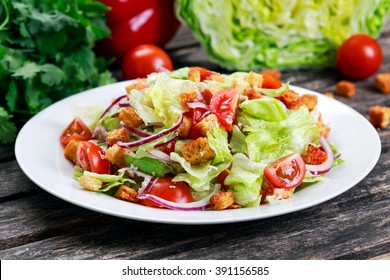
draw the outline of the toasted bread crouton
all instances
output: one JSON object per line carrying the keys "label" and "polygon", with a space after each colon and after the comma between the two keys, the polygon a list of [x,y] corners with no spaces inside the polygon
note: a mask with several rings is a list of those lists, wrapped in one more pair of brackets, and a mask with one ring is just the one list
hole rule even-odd
{"label": "toasted bread crouton", "polygon": [[250,87],[254,88],[255,87],[261,88],[261,87],[263,83],[263,76],[259,74],[252,71],[250,71],[245,77],[244,79],[248,82]]}
{"label": "toasted bread crouton", "polygon": [[106,138],[108,147],[109,146],[111,146],[118,142],[118,141],[127,142],[130,140],[127,130],[125,128],[121,128],[119,129],[115,129],[111,131],[107,132]]}
{"label": "toasted bread crouton", "polygon": [[126,154],[130,154],[133,152],[132,151],[126,148],[120,146],[116,144],[112,145],[114,146],[108,148],[105,153],[105,158],[112,164],[120,168],[125,167],[126,165],[124,155]]}
{"label": "toasted bread crouton", "polygon": [[301,105],[301,99],[299,94],[292,90],[287,90],[281,95],[277,97],[275,97],[285,104],[286,107],[291,110],[295,110],[299,108]]}
{"label": "toasted bread crouton", "polygon": [[115,197],[119,199],[131,202],[138,202],[137,196],[138,194],[136,190],[125,185],[121,185],[118,189],[114,194],[114,198]]}
{"label": "toasted bread crouton", "polygon": [[222,87],[216,84],[202,91],[201,94],[202,95],[204,99],[207,104],[210,104],[211,98],[218,92],[222,90]]}
{"label": "toasted bread crouton", "polygon": [[181,145],[181,148],[184,159],[190,163],[196,165],[206,162],[214,158],[215,157],[215,153],[211,148],[206,138],[201,137],[188,143],[184,144]]}
{"label": "toasted bread crouton", "polygon": [[336,93],[341,96],[348,97],[350,97],[355,96],[356,92],[355,88],[355,84],[352,84],[354,83],[348,81],[342,80],[343,81],[339,81],[336,85]]}
{"label": "toasted bread crouton", "polygon": [[188,138],[188,136],[190,132],[192,124],[192,118],[188,117],[184,115],[183,116],[183,121],[179,128],[177,130],[178,136],[182,138]]}
{"label": "toasted bread crouton", "polygon": [[77,165],[77,154],[78,146],[80,141],[78,140],[72,139],[66,146],[64,151],[64,155],[66,159],[70,160],[72,162]]}
{"label": "toasted bread crouton", "polygon": [[382,129],[387,127],[389,125],[390,113],[390,107],[382,106],[371,106],[369,110],[369,119],[371,123],[374,127]]}
{"label": "toasted bread crouton", "polygon": [[301,96],[301,104],[306,106],[309,110],[310,111],[312,111],[314,109],[318,102],[318,97],[315,95],[309,94],[305,94]]}
{"label": "toasted bread crouton", "polygon": [[323,150],[318,147],[312,146],[314,145],[309,145],[306,150],[301,156],[302,156],[302,158],[306,164],[314,165],[318,165],[321,164],[327,160],[328,158],[327,154]]}
{"label": "toasted bread crouton", "polygon": [[119,117],[119,119],[127,125],[131,127],[139,127],[142,123],[143,125],[143,120],[139,117],[135,109],[131,107],[127,108],[126,108],[120,112]]}
{"label": "toasted bread crouton", "polygon": [[258,99],[263,97],[264,95],[264,94],[253,88],[249,88],[244,91],[243,95],[248,97],[249,100]]}
{"label": "toasted bread crouton", "polygon": [[331,129],[330,126],[326,125],[323,123],[321,113],[318,118],[317,124],[318,130],[319,128],[320,135],[321,135],[326,138],[328,137]]}
{"label": "toasted bread crouton", "polygon": [[188,79],[194,82],[200,82],[201,80],[201,74],[199,70],[195,67],[191,67],[188,72]]}
{"label": "toasted bread crouton", "polygon": [[382,74],[378,74],[375,78],[375,87],[381,92],[385,94],[389,94],[390,92],[390,73],[380,73]]}
{"label": "toasted bread crouton", "polygon": [[210,207],[214,210],[222,210],[226,209],[230,207],[234,204],[234,198],[233,193],[229,192],[224,192],[220,191],[216,193],[210,198]]}
{"label": "toasted bread crouton", "polygon": [[282,76],[281,72],[275,69],[265,69],[260,72],[260,74],[265,74],[273,77],[279,80],[281,80]]}
{"label": "toasted bread crouton", "polygon": [[90,191],[95,191],[95,192],[101,189],[102,185],[102,181],[99,180],[99,179],[89,176],[87,176],[83,175],[79,177],[79,185]]}
{"label": "toasted bread crouton", "polygon": [[246,90],[250,88],[250,85],[248,81],[241,79],[234,78],[232,82],[231,87],[236,89],[240,94],[243,94],[245,91]]}
{"label": "toasted bread crouton", "polygon": [[129,84],[131,85],[126,86],[126,91],[129,95],[133,89],[140,90],[141,90],[148,87],[148,84],[146,82],[146,78],[138,78],[135,83]]}
{"label": "toasted bread crouton", "polygon": [[198,95],[196,91],[186,91],[181,93],[180,93],[178,97],[180,101],[183,105],[186,105],[187,103],[195,101],[197,99]]}
{"label": "toasted bread crouton", "polygon": [[325,91],[324,95],[330,98],[334,98],[332,99],[336,98],[334,97],[334,93],[330,91],[326,92]]}
{"label": "toasted bread crouton", "polygon": [[199,131],[202,136],[206,136],[208,131],[212,133],[213,133],[214,130],[219,127],[218,120],[218,119],[215,114],[210,114],[202,119],[202,120],[195,125],[195,128]]}
{"label": "toasted bread crouton", "polygon": [[215,81],[219,82],[223,82],[224,81],[224,77],[219,73],[212,73],[206,77],[205,80]]}

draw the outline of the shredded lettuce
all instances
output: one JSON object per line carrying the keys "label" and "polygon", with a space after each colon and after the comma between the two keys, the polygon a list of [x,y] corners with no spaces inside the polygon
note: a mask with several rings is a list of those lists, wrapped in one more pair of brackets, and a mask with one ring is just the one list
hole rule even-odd
{"label": "shredded lettuce", "polygon": [[380,33],[389,12],[390,4],[389,0],[353,0],[349,1],[339,0],[309,0],[305,1],[293,0],[215,0],[211,1],[197,0],[176,0],[177,15],[187,23],[192,30],[195,36],[212,59],[228,69],[247,70],[266,68],[325,67],[334,65],[336,48],[349,36],[356,33],[364,33],[377,37]]}

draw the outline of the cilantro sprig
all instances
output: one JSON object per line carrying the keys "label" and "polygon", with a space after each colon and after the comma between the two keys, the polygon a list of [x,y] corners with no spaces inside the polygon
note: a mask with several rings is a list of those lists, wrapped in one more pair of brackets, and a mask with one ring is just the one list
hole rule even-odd
{"label": "cilantro sprig", "polygon": [[18,127],[38,112],[54,102],[78,92],[101,85],[111,83],[115,80],[107,69],[108,62],[103,58],[96,56],[93,50],[96,41],[109,36],[110,32],[105,23],[105,14],[108,10],[104,4],[90,0],[0,0],[0,144],[12,143],[15,139]]}

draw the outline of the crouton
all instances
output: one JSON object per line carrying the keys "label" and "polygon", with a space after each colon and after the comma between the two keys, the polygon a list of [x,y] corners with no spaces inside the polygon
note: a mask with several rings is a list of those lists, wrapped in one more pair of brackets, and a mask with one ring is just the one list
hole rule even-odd
{"label": "crouton", "polygon": [[138,202],[137,195],[138,195],[137,191],[130,187],[123,185],[122,184],[114,194],[114,198],[115,197],[119,199],[131,202],[135,202],[136,203]]}
{"label": "crouton", "polygon": [[325,91],[324,95],[330,98],[334,98],[334,93],[330,91],[326,92]]}
{"label": "crouton", "polygon": [[144,79],[137,79],[135,83],[129,84],[131,85],[126,86],[126,91],[129,95],[133,89],[140,90],[141,90],[148,87],[148,84],[146,82],[146,78],[142,78]]}
{"label": "crouton", "polygon": [[265,69],[267,70],[263,70],[259,73],[261,74],[265,74],[273,77],[279,80],[281,80],[282,76],[281,72],[275,69]]}
{"label": "crouton", "polygon": [[180,101],[183,105],[186,105],[187,103],[195,101],[197,99],[198,95],[196,91],[186,91],[181,93],[180,93],[178,97]]}
{"label": "crouton", "polygon": [[381,92],[385,94],[389,94],[390,92],[390,73],[380,73],[382,74],[378,74],[375,78],[375,87]]}
{"label": "crouton", "polygon": [[234,78],[232,82],[231,87],[236,89],[240,94],[243,94],[249,87],[250,89],[250,85],[248,81],[241,79]]}
{"label": "crouton", "polygon": [[118,141],[127,142],[130,140],[127,130],[125,128],[121,128],[119,129],[115,129],[108,132],[107,133],[106,138],[108,147],[109,146],[111,146],[118,142]]}
{"label": "crouton", "polygon": [[204,79],[206,80],[215,81],[219,82],[223,82],[224,81],[224,77],[219,73],[213,72]]}
{"label": "crouton", "polygon": [[176,130],[178,134],[179,137],[184,138],[188,138],[188,136],[190,132],[192,124],[192,118],[188,117],[184,115],[183,116],[183,121],[179,128]]}
{"label": "crouton", "polygon": [[339,81],[336,85],[336,93],[341,96],[347,97],[351,97],[355,96],[356,92],[355,88],[355,84],[352,84],[354,83],[348,81],[342,80],[343,81]]}
{"label": "crouton", "polygon": [[116,144],[112,145],[114,146],[108,148],[105,153],[105,158],[112,164],[120,168],[125,167],[126,165],[124,155],[127,154],[131,154],[132,152],[128,149],[120,146]]}
{"label": "crouton", "polygon": [[318,165],[321,164],[327,160],[328,158],[327,154],[323,150],[318,147],[311,145],[309,145],[306,150],[301,156],[302,156],[302,158],[306,164],[314,165]]}
{"label": "crouton", "polygon": [[220,191],[216,193],[210,198],[210,207],[214,210],[222,210],[226,209],[230,207],[234,204],[234,198],[233,193],[229,192],[224,192]]}
{"label": "crouton", "polygon": [[78,146],[80,141],[78,140],[72,139],[66,146],[64,152],[64,154],[65,158],[69,160],[75,164],[77,164],[77,154]]}
{"label": "crouton", "polygon": [[195,128],[199,131],[202,136],[206,136],[208,131],[212,133],[213,133],[214,130],[219,127],[218,120],[218,119],[215,114],[210,114],[202,119],[202,120],[195,125]]}
{"label": "crouton", "polygon": [[254,88],[255,87],[259,87],[260,89],[263,83],[263,76],[259,74],[252,71],[250,71],[245,77],[244,79],[248,82],[250,87]]}
{"label": "crouton", "polygon": [[95,192],[101,189],[102,185],[102,181],[96,178],[89,176],[83,175],[79,177],[79,185],[90,191],[95,191]]}
{"label": "crouton", "polygon": [[214,158],[215,157],[215,153],[211,148],[206,138],[201,137],[188,143],[184,144],[181,145],[181,148],[184,159],[190,163],[196,165],[206,162]]}
{"label": "crouton", "polygon": [[188,72],[188,79],[194,82],[200,82],[201,80],[201,74],[199,70],[195,67],[191,67]]}
{"label": "crouton", "polygon": [[249,88],[244,91],[243,95],[248,97],[249,100],[258,99],[263,97],[264,95],[264,94],[253,88]]}
{"label": "crouton", "polygon": [[218,92],[222,90],[222,87],[218,85],[214,85],[202,91],[201,94],[202,95],[204,99],[207,104],[210,104],[210,101],[213,96]]}
{"label": "crouton", "polygon": [[387,127],[389,125],[390,113],[390,107],[384,106],[371,106],[369,110],[369,119],[371,123],[374,127],[382,129]]}
{"label": "crouton", "polygon": [[321,113],[318,118],[317,124],[318,130],[319,128],[320,135],[321,135],[326,138],[328,137],[331,129],[330,126],[326,125],[323,123]]}
{"label": "crouton", "polygon": [[314,109],[318,102],[318,97],[315,95],[309,94],[305,94],[301,96],[301,104],[306,106],[309,110],[310,111],[312,111]]}
{"label": "crouton", "polygon": [[131,107],[127,108],[126,108],[120,112],[119,117],[120,120],[127,125],[131,127],[139,127],[142,123],[143,125],[143,120],[139,117],[135,109]]}
{"label": "crouton", "polygon": [[301,99],[299,94],[292,90],[287,90],[281,95],[277,97],[275,97],[285,104],[288,109],[294,110],[298,109],[301,105]]}

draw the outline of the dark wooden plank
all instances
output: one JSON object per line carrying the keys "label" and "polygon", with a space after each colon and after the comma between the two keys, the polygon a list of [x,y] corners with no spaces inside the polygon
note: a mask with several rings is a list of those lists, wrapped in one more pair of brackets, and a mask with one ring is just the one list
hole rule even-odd
{"label": "dark wooden plank", "polygon": [[14,144],[9,144],[5,145],[0,145],[0,163],[3,162],[14,159],[15,158],[14,151]]}

